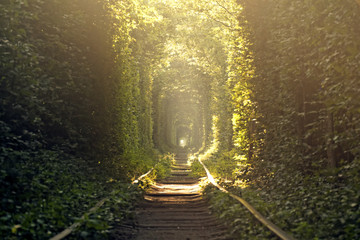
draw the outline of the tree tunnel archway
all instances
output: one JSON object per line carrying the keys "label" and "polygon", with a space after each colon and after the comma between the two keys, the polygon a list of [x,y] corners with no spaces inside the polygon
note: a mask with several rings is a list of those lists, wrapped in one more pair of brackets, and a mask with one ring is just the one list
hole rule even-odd
{"label": "tree tunnel archway", "polygon": [[[184,147],[194,149],[198,149],[201,147],[203,140],[203,120],[201,106],[198,101],[195,100],[186,93],[177,93],[173,94],[168,94],[161,102],[161,108],[163,110],[158,112],[159,116],[159,125],[154,127],[157,131],[157,134],[163,137],[159,137],[159,145],[165,145],[169,148],[175,148]],[[157,136],[153,137],[157,139]]]}
{"label": "tree tunnel archway", "polygon": [[[165,12],[170,24],[167,33],[168,38],[165,43],[164,53],[166,57],[154,75],[153,98],[153,137],[155,148],[166,151],[171,151],[179,146],[181,138],[187,142],[182,144],[196,151],[202,149],[204,150],[214,142],[219,142],[222,148],[229,149],[232,145],[232,93],[233,83],[239,81],[232,76],[235,69],[229,68],[229,64],[239,60],[240,56],[233,56],[240,51],[236,48],[244,48],[239,25],[239,19],[229,15],[229,11],[224,11],[224,7],[231,12],[241,12],[241,6],[232,1],[224,5],[205,2],[196,1],[196,11],[193,4],[186,1],[180,1],[176,3],[170,2],[160,10]],[[243,96],[236,96],[239,102],[242,101]],[[224,132],[224,135],[214,134],[216,132]],[[179,5],[185,10],[179,11]],[[221,119],[217,123],[214,119]],[[177,12],[174,16],[172,11]]]}

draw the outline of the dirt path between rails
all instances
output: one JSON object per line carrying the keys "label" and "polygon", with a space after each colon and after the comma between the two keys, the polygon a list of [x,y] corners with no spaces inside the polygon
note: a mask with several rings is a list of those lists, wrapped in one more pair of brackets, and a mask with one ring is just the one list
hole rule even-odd
{"label": "dirt path between rails", "polygon": [[198,180],[189,176],[190,168],[187,164],[186,154],[177,154],[176,162],[172,168],[171,176],[158,183],[150,188],[145,195],[144,200],[137,209],[136,214],[136,224],[135,229],[130,230],[125,233],[124,232],[118,234],[116,239],[154,240],[222,240],[229,239],[226,235],[226,228],[220,224],[210,212],[206,202],[201,195]]}

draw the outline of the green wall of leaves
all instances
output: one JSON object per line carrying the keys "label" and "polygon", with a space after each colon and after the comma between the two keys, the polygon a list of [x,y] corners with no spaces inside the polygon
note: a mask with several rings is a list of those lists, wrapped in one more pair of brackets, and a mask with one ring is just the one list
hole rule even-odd
{"label": "green wall of leaves", "polygon": [[156,13],[142,1],[116,1],[78,0],[74,1],[42,0],[10,0],[0,2],[0,143],[0,163],[1,167],[0,184],[1,205],[0,236],[15,239],[21,238],[36,239],[47,238],[69,225],[101,197],[110,191],[109,185],[117,181],[128,182],[134,177],[147,171],[156,161],[152,140],[152,71],[160,57],[162,26],[158,21]]}

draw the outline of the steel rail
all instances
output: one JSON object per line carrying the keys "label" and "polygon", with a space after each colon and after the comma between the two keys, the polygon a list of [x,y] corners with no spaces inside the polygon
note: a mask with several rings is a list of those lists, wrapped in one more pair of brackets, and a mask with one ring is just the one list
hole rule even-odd
{"label": "steel rail", "polygon": [[[72,225],[67,228],[50,239],[51,240],[60,240],[64,238],[70,234],[77,228],[82,225],[83,222],[81,221],[79,222],[73,223]],[[90,215],[91,214],[101,207],[108,199],[109,198],[104,198],[97,203],[97,204],[81,217],[81,220],[84,220],[86,216]],[[137,183],[142,179],[151,173],[154,169],[155,168],[151,168],[148,172],[142,175],[132,182],[132,184],[136,184]]]}
{"label": "steel rail", "polygon": [[248,202],[242,198],[233,194],[218,184],[216,182],[210,172],[202,161],[198,158],[198,160],[205,170],[207,174],[207,177],[212,184],[220,190],[225,193],[229,194],[230,196],[238,201],[243,204],[243,205],[248,211],[252,213],[254,217],[280,238],[284,240],[295,240],[295,238],[291,236],[280,228],[270,221],[260,213],[251,205]]}

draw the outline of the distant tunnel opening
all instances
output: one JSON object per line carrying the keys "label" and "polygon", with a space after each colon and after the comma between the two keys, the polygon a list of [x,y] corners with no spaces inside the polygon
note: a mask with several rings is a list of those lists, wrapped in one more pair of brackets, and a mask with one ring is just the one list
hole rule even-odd
{"label": "distant tunnel opening", "polygon": [[186,149],[190,151],[197,151],[202,147],[204,135],[203,125],[203,111],[201,107],[200,101],[198,101],[199,95],[175,92],[176,93],[167,93],[167,96],[161,101],[162,110],[159,114],[159,118],[158,125],[153,127],[156,129],[158,138],[156,142],[159,144],[155,146],[161,150],[165,148],[166,151],[176,151],[176,149]]}
{"label": "distant tunnel opening", "polygon": [[179,126],[176,131],[176,140],[177,146],[184,148],[188,146],[191,146],[191,131],[188,127],[184,126]]}
{"label": "distant tunnel opening", "polygon": [[211,81],[210,76],[206,74],[197,66],[191,63],[186,59],[181,58],[179,53],[179,57],[175,57],[170,60],[170,64],[158,75],[155,83],[160,83],[154,86],[154,96],[158,98],[153,100],[156,105],[154,108],[154,139],[155,147],[166,152],[184,148],[192,152],[196,152],[208,143],[207,139],[211,130],[209,118],[211,120],[211,109],[209,105],[210,87],[209,82]]}

